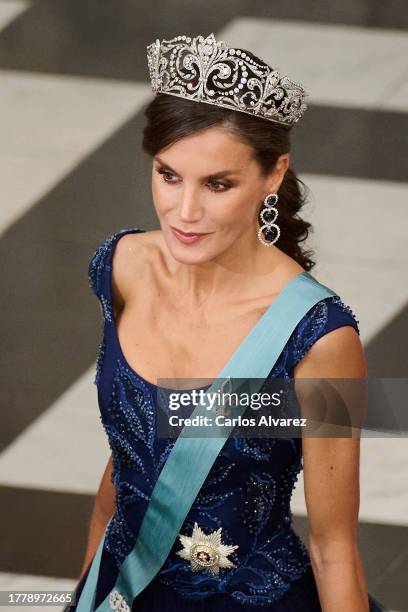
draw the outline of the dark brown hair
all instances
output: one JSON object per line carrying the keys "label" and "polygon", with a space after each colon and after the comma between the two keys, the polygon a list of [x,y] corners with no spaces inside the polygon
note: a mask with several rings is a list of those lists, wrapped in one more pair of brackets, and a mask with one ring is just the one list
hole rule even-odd
{"label": "dark brown hair", "polygon": [[[144,129],[142,146],[144,151],[153,157],[161,150],[186,136],[214,126],[221,126],[243,142],[253,147],[255,159],[259,162],[262,175],[265,176],[273,170],[279,156],[290,151],[289,135],[292,127],[273,122],[245,113],[218,107],[211,104],[201,103],[176,96],[158,93],[145,109],[147,124]],[[301,243],[306,240],[311,230],[311,224],[299,217],[298,213],[306,201],[306,186],[296,175],[293,169],[288,167],[278,192],[279,199],[278,204],[279,215],[277,221],[281,231],[279,239],[275,242],[276,246],[300,264],[308,272],[314,267],[315,263],[311,258],[313,251],[302,249]],[[262,224],[258,216],[258,224]]]}

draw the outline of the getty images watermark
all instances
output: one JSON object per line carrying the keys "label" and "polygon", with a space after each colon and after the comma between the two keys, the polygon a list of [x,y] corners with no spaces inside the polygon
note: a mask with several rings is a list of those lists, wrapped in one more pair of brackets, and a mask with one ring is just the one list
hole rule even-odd
{"label": "getty images watermark", "polygon": [[176,438],[181,434],[186,437],[249,437],[253,438],[278,437],[403,437],[408,435],[408,412],[406,408],[408,393],[408,378],[378,378],[356,379],[333,378],[306,379],[292,378],[248,379],[227,377],[218,379],[159,379],[156,388],[158,436],[162,438]]}

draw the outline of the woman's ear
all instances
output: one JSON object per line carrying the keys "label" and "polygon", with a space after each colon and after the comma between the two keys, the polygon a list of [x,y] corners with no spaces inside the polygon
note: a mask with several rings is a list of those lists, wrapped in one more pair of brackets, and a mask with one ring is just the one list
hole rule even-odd
{"label": "woman's ear", "polygon": [[290,155],[291,154],[287,153],[280,156],[277,161],[277,168],[279,172],[281,175],[281,180],[283,180],[284,175],[289,166],[290,160]]}
{"label": "woman's ear", "polygon": [[283,160],[284,169],[285,173],[288,168],[290,163],[290,155],[291,154],[287,153],[283,155],[279,158]]}
{"label": "woman's ear", "polygon": [[276,163],[268,184],[269,192],[277,192],[283,180],[285,174],[289,166],[290,162],[290,154],[286,153],[279,157]]}

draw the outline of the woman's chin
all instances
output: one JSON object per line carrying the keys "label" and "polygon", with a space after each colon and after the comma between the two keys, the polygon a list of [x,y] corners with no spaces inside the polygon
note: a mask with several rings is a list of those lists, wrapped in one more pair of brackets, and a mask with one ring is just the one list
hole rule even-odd
{"label": "woman's chin", "polygon": [[189,264],[187,265],[197,264],[201,264],[206,262],[211,261],[212,258],[208,252],[194,253],[186,249],[181,248],[177,247],[173,248],[173,246],[170,251],[174,259],[175,259],[180,263]]}
{"label": "woman's chin", "polygon": [[167,245],[170,252],[174,259],[181,263],[190,264],[198,264],[207,262],[212,260],[214,256],[210,249],[200,247],[197,245],[182,244],[175,238],[169,241]]}

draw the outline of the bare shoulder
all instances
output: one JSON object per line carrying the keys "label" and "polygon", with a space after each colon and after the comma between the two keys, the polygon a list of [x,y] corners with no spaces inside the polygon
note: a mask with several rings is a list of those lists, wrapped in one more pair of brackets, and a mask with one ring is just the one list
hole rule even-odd
{"label": "bare shoulder", "polygon": [[157,243],[159,236],[162,233],[158,230],[151,231],[145,231],[141,232],[127,233],[120,237],[116,245],[114,256],[118,259],[126,255],[133,250],[143,249],[145,250]]}
{"label": "bare shoulder", "polygon": [[348,325],[344,325],[325,334],[316,341],[294,369],[294,376],[300,378],[366,378],[367,373],[365,356],[360,337],[354,327]]}
{"label": "bare shoulder", "polygon": [[112,262],[112,295],[115,313],[122,309],[130,293],[136,282],[139,283],[145,279],[157,254],[161,231],[157,230],[143,232],[129,233],[122,236],[117,242],[113,253]]}

